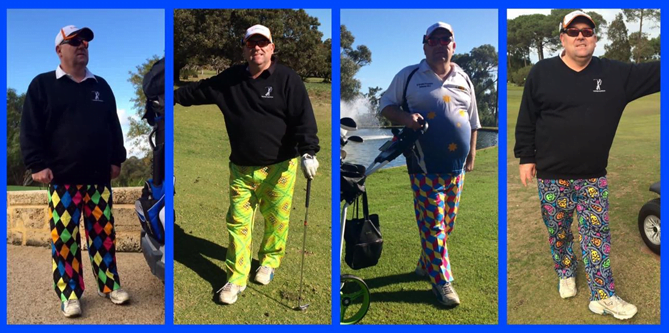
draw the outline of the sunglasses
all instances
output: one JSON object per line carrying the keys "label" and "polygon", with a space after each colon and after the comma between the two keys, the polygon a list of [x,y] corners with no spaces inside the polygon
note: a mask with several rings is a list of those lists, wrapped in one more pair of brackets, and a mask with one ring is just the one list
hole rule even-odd
{"label": "sunglasses", "polygon": [[88,48],[88,41],[78,38],[71,38],[73,39],[63,40],[64,41],[60,44],[68,44],[74,47],[78,47],[79,45],[83,44],[85,48]]}
{"label": "sunglasses", "polygon": [[428,45],[433,47],[439,44],[443,46],[446,46],[452,42],[452,36],[447,36],[449,37],[431,38],[427,38],[426,40],[425,38],[423,43],[427,43]]}
{"label": "sunglasses", "polygon": [[261,48],[263,48],[270,44],[270,41],[268,40],[248,40],[244,43],[247,48],[252,49],[258,46]]}
{"label": "sunglasses", "polygon": [[579,29],[575,28],[569,28],[567,29],[563,29],[562,32],[567,34],[568,36],[573,37],[578,37],[580,32],[585,38],[592,37],[594,34],[594,29],[590,28]]}

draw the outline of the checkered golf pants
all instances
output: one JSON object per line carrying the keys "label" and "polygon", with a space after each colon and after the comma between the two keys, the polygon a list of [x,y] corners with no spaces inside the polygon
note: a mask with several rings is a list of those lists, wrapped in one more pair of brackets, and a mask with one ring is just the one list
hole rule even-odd
{"label": "checkered golf pants", "polygon": [[48,199],[49,217],[52,240],[52,255],[54,287],[59,298],[63,301],[80,298],[85,288],[82,270],[79,225],[82,211],[88,247],[92,270],[98,284],[98,289],[102,292],[107,293],[120,288],[115,255],[115,243],[114,218],[112,214],[112,193],[109,185],[56,185],[50,184],[48,188]]}
{"label": "checkered golf pants", "polygon": [[229,282],[241,286],[246,286],[251,266],[253,244],[252,239],[255,211],[258,205],[265,222],[264,234],[258,255],[261,266],[278,267],[285,253],[288,234],[290,213],[298,163],[296,158],[264,167],[238,166],[230,163],[230,205],[226,218],[226,222],[229,235],[229,245],[226,256],[226,270]]}
{"label": "checkered golf pants", "polygon": [[415,214],[421,240],[422,251],[418,263],[418,267],[427,272],[432,284],[436,286],[441,286],[453,280],[447,245],[448,238],[453,229],[457,215],[465,174],[463,172],[450,174],[410,174],[414,198]]}

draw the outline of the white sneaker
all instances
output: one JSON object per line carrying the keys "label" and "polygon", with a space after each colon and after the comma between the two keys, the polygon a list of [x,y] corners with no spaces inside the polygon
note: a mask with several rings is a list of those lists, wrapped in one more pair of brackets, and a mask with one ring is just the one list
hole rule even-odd
{"label": "white sneaker", "polygon": [[619,297],[615,295],[611,297],[597,301],[591,301],[589,304],[589,309],[593,312],[599,314],[609,314],[613,315],[617,319],[624,320],[632,318],[637,312],[637,307],[623,300]]}
{"label": "white sneaker", "polygon": [[124,304],[129,301],[130,298],[129,293],[122,289],[118,289],[108,293],[104,293],[98,290],[98,295],[102,297],[108,298],[110,299],[112,303],[117,304],[117,305]]}
{"label": "white sneaker", "polygon": [[561,298],[565,299],[568,298],[576,296],[577,292],[576,284],[574,276],[569,278],[563,278],[559,279],[559,285],[558,287]]}
{"label": "white sneaker", "polygon": [[71,318],[80,316],[82,313],[80,304],[79,300],[68,300],[66,301],[61,303],[61,311],[65,317]]}
{"label": "white sneaker", "polygon": [[415,274],[422,278],[427,277],[428,277],[428,275],[427,271],[422,268],[418,266],[415,270]]}
{"label": "white sneaker", "polygon": [[459,296],[454,289],[451,283],[447,283],[441,287],[433,286],[433,291],[437,297],[438,301],[442,304],[446,306],[456,306],[460,304]]}
{"label": "white sneaker", "polygon": [[275,269],[268,266],[262,266],[258,268],[256,272],[255,281],[263,285],[267,285],[268,284],[272,281],[274,277],[274,273]]}
{"label": "white sneaker", "polygon": [[219,299],[221,303],[228,304],[232,304],[236,302],[238,298],[238,295],[246,289],[246,286],[239,286],[233,283],[227,282],[220,290]]}

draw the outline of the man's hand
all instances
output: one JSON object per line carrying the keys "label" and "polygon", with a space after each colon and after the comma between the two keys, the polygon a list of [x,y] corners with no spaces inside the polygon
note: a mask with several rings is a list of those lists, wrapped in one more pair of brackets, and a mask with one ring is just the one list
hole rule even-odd
{"label": "man's hand", "polygon": [[404,121],[404,125],[414,130],[418,130],[422,128],[425,123],[425,121],[421,114],[417,113],[411,113],[413,114],[408,114],[405,123]]}
{"label": "man's hand", "polygon": [[304,154],[301,158],[301,168],[306,179],[313,179],[316,174],[319,164],[316,158],[316,156],[313,156],[309,154]]}
{"label": "man's hand", "polygon": [[465,165],[465,171],[468,172],[473,171],[475,162],[475,150],[472,150],[468,156],[467,157]]}
{"label": "man's hand", "polygon": [[35,181],[42,183],[47,184],[51,182],[53,178],[53,174],[50,168],[47,168],[35,173],[32,174],[32,179]]}
{"label": "man's hand", "polygon": [[530,163],[526,164],[522,164],[519,166],[520,174],[520,179],[524,186],[527,186],[527,183],[533,179],[536,175],[536,164],[534,163]]}
{"label": "man's hand", "polygon": [[119,177],[119,176],[121,172],[121,166],[111,165],[111,179],[115,179],[115,178]]}

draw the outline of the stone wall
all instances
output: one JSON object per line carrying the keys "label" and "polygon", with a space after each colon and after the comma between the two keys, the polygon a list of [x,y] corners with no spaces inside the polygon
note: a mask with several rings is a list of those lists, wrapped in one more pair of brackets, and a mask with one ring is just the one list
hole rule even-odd
{"label": "stone wall", "polygon": [[[48,247],[51,243],[51,236],[48,218],[47,197],[46,189],[36,191],[7,191],[7,243],[15,245],[38,246]],[[134,208],[135,200],[141,196],[141,187],[133,187],[129,188],[113,188],[114,207],[113,211],[115,223],[117,246],[117,251],[124,252],[135,252],[140,251],[140,239],[141,227]],[[85,231],[81,228],[81,240],[85,248]]]}

